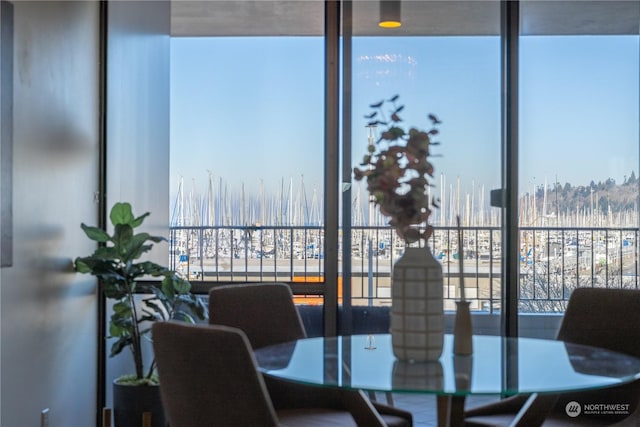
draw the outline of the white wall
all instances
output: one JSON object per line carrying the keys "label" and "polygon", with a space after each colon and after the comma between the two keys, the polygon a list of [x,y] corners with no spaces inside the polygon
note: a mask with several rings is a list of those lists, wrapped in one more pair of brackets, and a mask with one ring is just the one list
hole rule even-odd
{"label": "white wall", "polygon": [[15,23],[14,46],[13,207],[13,266],[0,269],[1,381],[0,425],[9,427],[40,426],[40,410],[50,408],[50,427],[95,426],[96,374],[96,287],[93,277],[74,274],[71,261],[77,256],[90,253],[96,246],[86,238],[79,225],[82,221],[96,225],[98,209],[93,197],[98,185],[99,99],[99,3],[94,2],[15,1],[14,6]]}

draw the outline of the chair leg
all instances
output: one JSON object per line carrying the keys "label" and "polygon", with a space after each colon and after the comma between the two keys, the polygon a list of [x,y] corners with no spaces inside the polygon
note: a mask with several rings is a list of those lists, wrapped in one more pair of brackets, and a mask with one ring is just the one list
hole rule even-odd
{"label": "chair leg", "polygon": [[516,417],[512,422],[511,426],[524,427],[534,425],[541,425],[551,409],[558,399],[558,395],[550,394],[539,394],[533,393],[518,413]]}
{"label": "chair leg", "polygon": [[391,392],[386,392],[385,394],[388,406],[394,406],[393,396]]}
{"label": "chair leg", "polygon": [[[389,406],[394,406],[394,402],[392,393],[390,392],[385,392],[386,401]],[[368,391],[367,393],[370,400],[373,401],[377,401],[377,397],[375,392],[371,391]]]}
{"label": "chair leg", "polygon": [[437,423],[438,427],[448,427],[449,409],[449,396],[443,395],[437,395],[436,401],[437,405]]}
{"label": "chair leg", "polygon": [[456,427],[464,425],[464,414],[465,396],[457,396],[437,395],[436,399],[437,409],[437,423],[438,427]]}
{"label": "chair leg", "polygon": [[352,415],[358,426],[359,425],[377,427],[381,427],[386,425],[381,416],[367,397],[363,391],[357,390],[351,391],[341,390],[341,395],[347,409]]}

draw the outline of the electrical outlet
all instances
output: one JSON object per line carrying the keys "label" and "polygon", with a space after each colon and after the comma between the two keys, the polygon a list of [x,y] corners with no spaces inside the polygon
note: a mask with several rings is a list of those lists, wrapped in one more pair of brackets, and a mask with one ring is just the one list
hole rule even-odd
{"label": "electrical outlet", "polygon": [[49,408],[46,408],[41,411],[41,427],[49,427]]}

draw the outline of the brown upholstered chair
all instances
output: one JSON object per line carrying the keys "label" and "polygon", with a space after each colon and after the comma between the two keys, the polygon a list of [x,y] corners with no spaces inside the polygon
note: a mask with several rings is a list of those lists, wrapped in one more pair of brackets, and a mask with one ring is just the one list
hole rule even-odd
{"label": "brown upholstered chair", "polygon": [[[209,322],[238,328],[244,331],[254,349],[307,337],[305,329],[293,300],[291,291],[288,285],[281,283],[254,283],[250,284],[227,285],[213,288],[209,294]],[[363,392],[323,388],[293,383],[269,377],[264,377],[272,400],[276,409],[304,408],[310,406],[319,406],[327,408],[350,411],[359,425],[368,427],[377,425],[400,426],[413,426],[413,420],[410,412],[369,400]]]}
{"label": "brown upholstered chair", "polygon": [[[599,347],[640,357],[640,291],[627,289],[577,288],[571,295],[559,330],[557,334],[557,339],[573,343]],[[560,394],[556,404],[546,417],[543,426],[589,426],[593,425],[640,426],[640,381],[634,383],[601,390],[583,392]],[[528,396],[518,395],[465,411],[465,426],[496,426],[509,425],[526,400]],[[630,405],[630,416],[606,415],[579,416],[571,419],[565,412],[566,404],[572,401],[583,403],[617,403]]]}
{"label": "brown upholstered chair", "polygon": [[173,427],[200,427],[223,426],[227,427],[270,426],[310,427],[315,426],[357,426],[350,412],[324,408],[314,408],[275,410],[272,404],[262,376],[258,371],[255,359],[246,336],[240,329],[216,325],[197,325],[173,322],[156,322],[153,326],[153,345],[156,358],[162,399],[169,424]]}

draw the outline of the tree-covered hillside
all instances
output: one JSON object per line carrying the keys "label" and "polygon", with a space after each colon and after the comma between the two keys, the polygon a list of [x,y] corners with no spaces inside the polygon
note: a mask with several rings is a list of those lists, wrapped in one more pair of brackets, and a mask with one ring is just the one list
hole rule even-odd
{"label": "tree-covered hillside", "polygon": [[583,211],[603,214],[637,210],[639,190],[639,181],[633,170],[630,175],[624,178],[624,182],[619,184],[610,178],[603,182],[601,181],[597,183],[593,181],[588,185],[575,186],[568,182],[563,185],[557,182],[547,186],[546,195],[543,186],[538,187],[536,191],[536,208],[541,214],[543,210],[543,204],[546,198],[546,214],[550,215],[558,213],[562,215],[572,214],[577,211]]}

